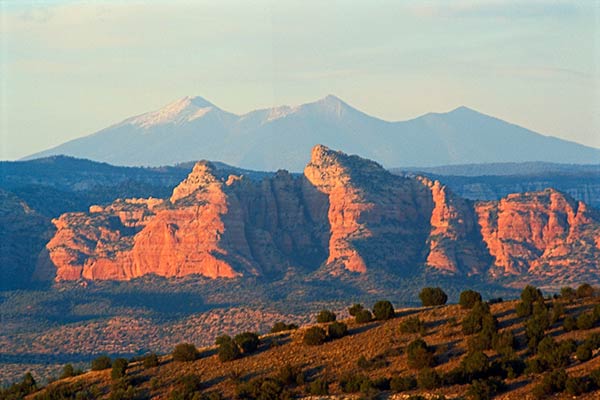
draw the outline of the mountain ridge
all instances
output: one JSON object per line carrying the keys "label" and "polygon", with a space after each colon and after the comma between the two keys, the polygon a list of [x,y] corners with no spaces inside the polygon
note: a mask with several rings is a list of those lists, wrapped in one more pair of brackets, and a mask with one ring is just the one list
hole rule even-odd
{"label": "mountain ridge", "polygon": [[388,167],[414,166],[429,167],[437,165],[485,162],[512,162],[535,161],[577,163],[600,163],[600,150],[550,136],[546,136],[462,106],[445,113],[430,113],[404,121],[388,121],[366,114],[335,96],[329,95],[316,101],[294,106],[281,106],[262,109],[238,115],[223,110],[201,97],[184,97],[160,109],[128,118],[90,135],[75,139],[25,158],[29,159],[58,154],[63,154],[121,165],[140,165],[155,166],[202,159],[215,159],[244,168],[259,170],[272,170],[283,168],[296,172],[301,171],[308,160],[305,156],[315,144],[319,143],[351,153],[359,153]]}
{"label": "mountain ridge", "polygon": [[149,274],[175,278],[196,273],[213,279],[255,275],[277,280],[288,273],[301,274],[320,271],[334,276],[347,272],[362,274],[379,271],[402,277],[426,270],[460,276],[479,275],[493,280],[504,277],[515,282],[532,279],[558,286],[576,279],[598,280],[598,262],[600,258],[600,213],[556,190],[511,194],[498,201],[474,202],[462,198],[437,181],[393,175],[376,162],[319,145],[314,147],[303,176],[281,171],[256,182],[236,175],[218,175],[210,162],[198,162],[190,174],[173,191],[170,199],[119,199],[107,206],[92,206],[87,213],[67,213],[52,221],[58,230],[47,246],[47,255],[38,266],[41,276],[56,269],[56,280],[128,280]]}

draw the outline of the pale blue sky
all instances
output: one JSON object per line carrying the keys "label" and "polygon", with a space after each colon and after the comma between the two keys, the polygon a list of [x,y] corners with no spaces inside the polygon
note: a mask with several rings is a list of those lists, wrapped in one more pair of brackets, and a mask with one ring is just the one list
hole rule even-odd
{"label": "pale blue sky", "polygon": [[194,1],[48,1],[0,0],[0,159],[14,159],[93,132],[133,115],[153,110],[186,95],[200,95],[224,109],[239,114],[258,108],[312,101],[332,93],[365,112],[387,120],[405,120],[431,111],[442,112],[464,105],[543,133],[600,147],[600,1],[474,1]]}

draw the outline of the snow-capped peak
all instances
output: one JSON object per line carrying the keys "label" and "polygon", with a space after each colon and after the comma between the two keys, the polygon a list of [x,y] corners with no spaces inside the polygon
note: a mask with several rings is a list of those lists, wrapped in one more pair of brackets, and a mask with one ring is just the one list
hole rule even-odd
{"label": "snow-capped peak", "polygon": [[212,110],[217,108],[211,103],[199,96],[195,97],[187,96],[167,105],[161,109],[134,117],[125,122],[144,128],[148,128],[152,126],[166,124],[179,124],[192,121],[202,117]]}

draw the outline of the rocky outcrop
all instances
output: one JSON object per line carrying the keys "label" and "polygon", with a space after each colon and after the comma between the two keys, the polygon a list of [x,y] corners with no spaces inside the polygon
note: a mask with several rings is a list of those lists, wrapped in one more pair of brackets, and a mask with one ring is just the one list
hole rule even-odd
{"label": "rocky outcrop", "polygon": [[589,209],[583,202],[578,202],[564,194],[552,189],[548,189],[541,192],[509,195],[498,202],[482,202],[477,205],[476,210],[483,238],[493,258],[492,275],[531,275],[543,278],[547,281],[562,280],[570,276],[576,279],[589,275],[598,277],[600,263],[600,219],[597,212]]}
{"label": "rocky outcrop", "polygon": [[455,195],[444,185],[426,178],[407,178],[393,175],[374,162],[319,146],[313,148],[311,160],[301,176],[281,171],[259,180],[224,173],[208,162],[197,163],[188,177],[175,187],[169,199],[124,199],[107,206],[93,206],[88,213],[68,213],[53,221],[58,231],[47,245],[48,258],[56,270],[56,280],[91,279],[127,280],[149,274],[171,277],[197,274],[212,278],[255,276],[278,279],[290,274],[304,274],[319,271],[336,275],[346,271],[363,274],[373,270],[402,276],[426,269],[444,274],[494,276],[538,276],[554,280],[583,271],[597,276],[600,257],[600,218],[583,204],[553,190],[507,197],[498,202],[472,202]]}

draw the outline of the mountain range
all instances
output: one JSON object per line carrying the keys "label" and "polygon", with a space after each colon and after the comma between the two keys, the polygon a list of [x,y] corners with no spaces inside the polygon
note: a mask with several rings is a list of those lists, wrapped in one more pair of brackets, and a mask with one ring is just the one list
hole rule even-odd
{"label": "mountain range", "polygon": [[360,154],[376,161],[387,167],[400,167],[404,166],[425,167],[453,164],[518,162],[535,161],[566,163],[600,163],[600,150],[553,137],[545,136],[462,106],[447,113],[430,113],[408,121],[390,122],[370,116],[352,107],[337,97],[331,95],[317,101],[293,107],[283,106],[253,111],[243,115],[237,115],[223,110],[201,97],[185,97],[158,110],[135,116],[85,137],[79,138],[27,157],[29,159],[62,154],[120,165],[159,166],[203,159],[217,160],[244,168],[267,171],[283,168],[293,171],[301,171],[309,159],[310,149],[318,143],[347,152]]}
{"label": "mountain range", "polygon": [[128,280],[151,274],[167,277],[197,275],[212,278],[260,277],[272,280],[291,275],[319,274],[324,277],[350,273],[362,274],[377,273],[399,277],[411,276],[425,271],[467,277],[475,275],[491,281],[501,278],[515,282],[534,281],[553,286],[597,280],[600,257],[600,214],[583,203],[553,189],[536,192],[511,194],[498,201],[471,202],[460,197],[439,182],[422,177],[403,177],[394,175],[375,162],[318,145],[314,147],[303,175],[292,175],[284,170],[258,181],[223,172],[209,162],[198,162],[188,176],[174,188],[169,198],[139,198],[119,199],[108,205],[94,205],[86,212],[65,213],[53,221],[56,231],[39,260],[36,275],[42,279],[69,280]]}

